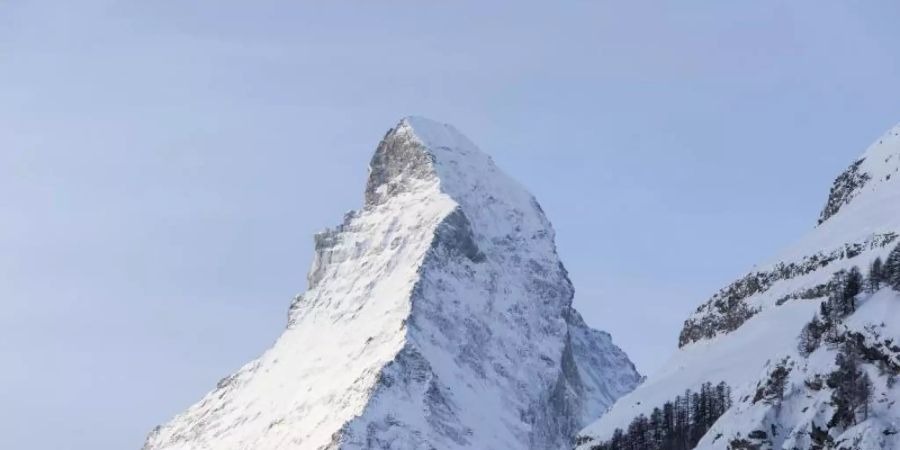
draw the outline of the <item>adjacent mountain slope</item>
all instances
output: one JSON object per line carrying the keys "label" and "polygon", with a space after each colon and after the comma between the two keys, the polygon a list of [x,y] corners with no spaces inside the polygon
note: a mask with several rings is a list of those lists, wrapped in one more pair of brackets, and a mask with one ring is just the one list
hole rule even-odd
{"label": "adjacent mountain slope", "polygon": [[[889,287],[873,293],[863,293],[857,298],[857,311],[833,325],[834,329],[819,337],[812,353],[786,352],[770,360],[749,385],[745,386],[735,405],[720,418],[698,444],[697,449],[845,449],[864,450],[900,448],[900,413],[897,409],[900,391],[894,384],[900,372],[900,320],[900,294]],[[858,405],[843,409],[851,412],[841,418],[841,404],[849,401]],[[858,386],[867,385],[866,392],[853,392]]]}
{"label": "adjacent mountain slope", "polygon": [[575,432],[639,382],[639,376],[623,352],[613,345],[608,335],[589,329],[571,305],[574,290],[556,252],[552,228],[535,199],[454,128],[420,118],[406,118],[386,134],[371,161],[364,208],[348,213],[342,225],[316,235],[316,255],[308,276],[308,290],[290,305],[288,328],[269,351],[223,380],[202,400],[149,435],[144,450],[349,449],[557,449],[569,444]]}
{"label": "adjacent mountain slope", "polygon": [[[890,289],[858,296],[859,309],[834,326],[832,340],[807,356],[798,352],[798,337],[828,295],[834,292],[836,275],[857,266],[864,271],[876,257],[884,258],[898,242],[900,225],[900,125],[880,138],[835,181],[815,229],[774,259],[721,290],[687,319],[680,337],[679,349],[663,367],[632,393],[620,399],[608,413],[580,433],[580,448],[593,448],[609,442],[616,429],[627,430],[640,416],[651,417],[655,408],[662,408],[688,390],[698,392],[703,384],[724,382],[732,388],[734,405],[722,415],[700,441],[697,448],[714,449],[734,448],[765,449],[851,448],[855,449],[900,448],[895,436],[900,416],[892,406],[899,393],[891,385],[892,368],[877,360],[898,357],[887,343],[900,340],[900,316],[894,315],[900,298]],[[868,419],[850,429],[827,425],[836,410],[831,401],[832,388],[813,381],[835,371],[835,358],[849,343],[859,340],[879,344],[884,355],[862,346],[852,351],[869,355],[861,359],[864,371],[871,372],[879,406],[872,407]],[[761,401],[757,393],[772,384],[773,374],[786,388],[785,400]]]}

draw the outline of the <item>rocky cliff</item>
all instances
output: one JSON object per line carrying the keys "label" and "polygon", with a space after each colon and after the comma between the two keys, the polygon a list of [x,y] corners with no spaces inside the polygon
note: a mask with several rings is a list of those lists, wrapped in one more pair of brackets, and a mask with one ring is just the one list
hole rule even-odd
{"label": "rocky cliff", "polygon": [[316,255],[308,276],[308,290],[291,303],[287,329],[270,350],[224,379],[204,398],[149,435],[144,450],[429,449],[556,449],[569,446],[576,431],[639,383],[639,376],[625,354],[613,345],[608,334],[589,329],[571,304],[574,290],[556,253],[553,229],[534,197],[498,169],[492,160],[453,127],[420,118],[406,118],[384,136],[371,161],[363,209],[348,213],[341,225],[315,235]]}

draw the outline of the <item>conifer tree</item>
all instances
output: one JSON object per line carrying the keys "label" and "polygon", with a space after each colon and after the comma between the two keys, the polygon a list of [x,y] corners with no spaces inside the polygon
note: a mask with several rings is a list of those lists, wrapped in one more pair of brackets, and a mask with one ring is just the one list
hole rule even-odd
{"label": "conifer tree", "polygon": [[665,430],[663,414],[662,410],[657,406],[652,412],[649,419],[650,439],[651,448],[661,448],[664,443]]}
{"label": "conifer tree", "polygon": [[896,290],[900,290],[900,243],[890,253],[884,263],[882,271],[882,275],[883,281]]}
{"label": "conifer tree", "polygon": [[828,386],[833,389],[832,394],[832,402],[835,407],[835,412],[828,424],[829,427],[845,428],[857,423],[857,412],[861,411],[866,418],[872,394],[872,385],[867,373],[860,368],[860,355],[852,342],[848,341],[843,344],[835,359],[836,370],[830,374],[827,379]]}
{"label": "conifer tree", "polygon": [[821,337],[825,330],[825,324],[819,319],[819,315],[815,314],[812,320],[804,326],[801,332],[798,345],[798,350],[802,355],[807,356],[813,352],[818,347]]}
{"label": "conifer tree", "polygon": [[866,288],[868,292],[873,293],[880,289],[883,282],[883,263],[880,257],[878,257],[871,263],[866,283]]}
{"label": "conifer tree", "polygon": [[835,322],[851,314],[855,311],[855,306],[856,296],[861,292],[863,284],[863,278],[858,268],[854,267],[849,271],[842,270],[835,273],[831,282],[831,291],[826,305],[827,311],[829,320]]}
{"label": "conifer tree", "polygon": [[[848,273],[845,281],[844,294],[845,299],[852,300],[862,292],[864,284],[864,279],[860,270],[858,267],[854,266]],[[852,301],[850,304],[855,305]]]}

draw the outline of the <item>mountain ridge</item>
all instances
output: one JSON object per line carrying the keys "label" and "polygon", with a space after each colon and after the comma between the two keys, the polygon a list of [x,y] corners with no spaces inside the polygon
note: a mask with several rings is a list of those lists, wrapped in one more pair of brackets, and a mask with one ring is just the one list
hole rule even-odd
{"label": "mountain ridge", "polygon": [[574,290],[556,252],[553,229],[534,197],[496,167],[492,160],[453,127],[418,117],[408,117],[387,132],[372,157],[363,208],[346,214],[342,225],[317,233],[314,260],[308,275],[308,290],[291,302],[287,329],[269,351],[223,380],[205,398],[150,434],[144,450],[330,449],[509,448],[555,449],[568,445],[578,429],[638,383],[640,376],[625,354],[606,335],[589,329],[571,305]]}
{"label": "mountain ridge", "polygon": [[[696,393],[703,383],[726,382],[734,391],[733,405],[698,438],[697,449],[785,449],[806,448],[889,449],[900,448],[900,441],[891,437],[900,420],[898,416],[873,405],[877,422],[866,420],[867,427],[835,428],[826,425],[835,410],[826,397],[834,392],[831,387],[819,388],[818,395],[807,385],[809,378],[828,376],[834,369],[836,355],[845,353],[844,343],[859,339],[899,339],[900,321],[883,320],[876,311],[889,310],[890,300],[900,301],[890,289],[873,294],[861,293],[854,297],[860,308],[845,319],[834,320],[832,343],[820,346],[812,355],[799,354],[798,343],[802,331],[831,299],[841,295],[847,275],[856,267],[865,271],[876,258],[885,259],[897,244],[900,233],[900,217],[895,206],[900,200],[900,126],[893,127],[872,144],[833,183],[815,228],[770,260],[719,291],[687,319],[679,339],[679,348],[659,372],[650,375],[645,383],[621,399],[606,414],[580,432],[579,449],[616,449],[610,439],[646,418],[688,390]],[[892,387],[880,388],[887,380],[874,369],[882,362],[862,359],[862,366],[875,382],[875,393],[881,400],[899,397]],[[784,383],[785,394],[776,402],[759,402],[757,390],[766,389],[777,372],[778,383]],[[877,428],[886,432],[877,439],[867,437]],[[812,407],[816,414],[786,413]],[[869,347],[860,347],[853,351],[877,353]],[[873,338],[872,328],[880,330]],[[810,403],[803,398],[819,399]]]}

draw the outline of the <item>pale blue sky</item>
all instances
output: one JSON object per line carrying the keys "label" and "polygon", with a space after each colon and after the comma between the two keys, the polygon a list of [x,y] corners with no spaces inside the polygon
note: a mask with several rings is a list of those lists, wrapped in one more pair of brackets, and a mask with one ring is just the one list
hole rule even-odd
{"label": "pale blue sky", "polygon": [[0,449],[137,450],[147,431],[201,397],[221,377],[262,352],[282,330],[290,297],[304,289],[314,231],[339,223],[344,211],[360,206],[368,159],[386,129],[404,115],[419,114],[456,125],[536,194],[556,227],[560,252],[576,286],[576,303],[589,323],[608,330],[644,372],[659,366],[675,347],[677,333],[688,312],[719,288],[812,227],[833,177],[900,116],[900,3],[891,1],[720,2],[523,2],[487,5],[482,2],[373,2],[311,7],[294,2],[64,1],[0,1],[0,362]]}

